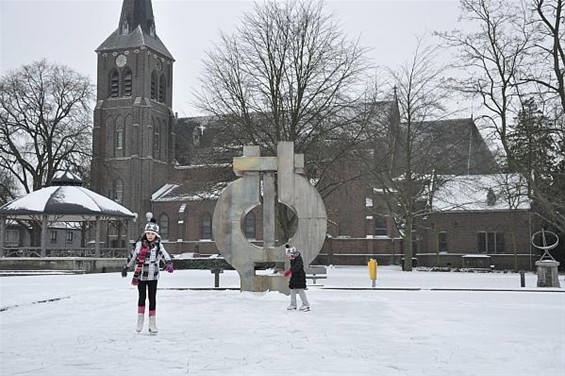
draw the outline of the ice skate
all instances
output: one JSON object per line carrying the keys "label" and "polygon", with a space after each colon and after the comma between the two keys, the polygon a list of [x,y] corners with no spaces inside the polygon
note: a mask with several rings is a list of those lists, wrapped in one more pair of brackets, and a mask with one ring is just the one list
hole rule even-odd
{"label": "ice skate", "polygon": [[304,306],[301,306],[299,310],[305,312],[306,312],[310,311],[310,307],[306,305],[302,305]]}
{"label": "ice skate", "polygon": [[136,332],[138,332],[138,333],[142,331],[144,322],[144,314],[138,314],[138,316],[136,328]]}
{"label": "ice skate", "polygon": [[149,331],[151,334],[155,334],[158,333],[158,330],[156,326],[156,316],[154,315],[150,316],[149,317]]}
{"label": "ice skate", "polygon": [[296,310],[297,308],[296,306],[292,305],[291,305],[287,307],[287,310]]}

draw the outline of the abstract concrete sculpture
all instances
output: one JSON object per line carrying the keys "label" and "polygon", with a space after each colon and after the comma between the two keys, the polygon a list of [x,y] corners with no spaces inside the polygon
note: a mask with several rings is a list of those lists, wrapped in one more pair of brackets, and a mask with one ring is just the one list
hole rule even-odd
{"label": "abstract concrete sculpture", "polygon": [[[326,212],[321,196],[305,177],[297,174],[304,171],[304,159],[302,154],[294,155],[294,144],[290,142],[280,142],[277,146],[277,157],[260,157],[259,146],[245,146],[243,156],[234,158],[233,169],[240,178],[230,183],[219,198],[215,208],[213,219],[213,230],[217,247],[226,260],[239,272],[241,284],[241,291],[264,291],[271,290],[288,293],[288,280],[280,274],[264,275],[256,275],[254,266],[258,263],[281,263],[286,261],[284,254],[284,245],[275,246],[275,199],[289,207],[295,212],[298,219],[297,231],[289,242],[301,250],[305,265],[309,265],[319,253],[325,239],[327,222]],[[247,214],[255,207],[261,205],[261,190],[263,194],[263,248],[250,243],[242,232],[242,222]]]}

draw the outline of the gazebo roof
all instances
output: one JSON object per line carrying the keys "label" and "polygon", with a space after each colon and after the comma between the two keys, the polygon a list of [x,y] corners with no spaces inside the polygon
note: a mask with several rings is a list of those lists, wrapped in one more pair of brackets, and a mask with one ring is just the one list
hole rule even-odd
{"label": "gazebo roof", "polygon": [[52,182],[58,184],[40,189],[10,202],[0,207],[0,216],[16,219],[30,219],[39,220],[46,214],[49,221],[81,221],[99,219],[107,220],[129,218],[136,217],[130,210],[115,202],[101,195],[81,186],[80,178],[68,173],[57,173]]}

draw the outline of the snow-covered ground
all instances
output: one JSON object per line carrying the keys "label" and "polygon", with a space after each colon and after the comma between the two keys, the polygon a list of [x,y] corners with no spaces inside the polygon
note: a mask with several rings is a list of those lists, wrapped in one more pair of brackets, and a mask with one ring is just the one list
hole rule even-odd
{"label": "snow-covered ground", "polygon": [[[486,273],[401,272],[397,266],[380,268],[376,289],[359,289],[371,286],[366,267],[330,267],[323,287],[310,287],[307,293],[312,307],[312,312],[285,311],[289,298],[279,293],[243,293],[232,290],[189,290],[185,288],[213,286],[214,276],[209,271],[179,270],[172,274],[164,273],[159,283],[157,317],[159,335],[135,334],[137,291],[130,283],[131,272],[126,280],[117,273],[80,275],[55,275],[0,278],[0,375],[273,375],[512,375],[564,376],[565,372],[565,289],[537,289],[535,273],[526,274],[526,288],[520,288],[520,274]],[[220,278],[220,287],[239,287],[237,272],[225,271]],[[561,274],[559,278],[562,288],[565,282]]]}

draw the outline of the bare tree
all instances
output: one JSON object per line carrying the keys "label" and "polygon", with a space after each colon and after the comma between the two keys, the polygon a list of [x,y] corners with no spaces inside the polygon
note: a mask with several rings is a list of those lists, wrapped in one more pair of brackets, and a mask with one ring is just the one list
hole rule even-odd
{"label": "bare tree", "polygon": [[[404,249],[404,270],[411,272],[414,240],[413,235],[415,217],[422,215],[426,212],[425,195],[429,187],[441,186],[438,184],[431,184],[441,170],[449,171],[451,160],[441,154],[449,153],[446,148],[458,148],[451,143],[454,138],[449,136],[450,130],[437,128],[438,123],[433,121],[442,118],[446,112],[442,104],[449,93],[442,82],[447,67],[437,63],[438,48],[424,44],[423,38],[418,38],[416,49],[411,59],[397,69],[390,72],[393,79],[400,115],[400,128],[395,130],[394,141],[387,143],[384,153],[372,152],[378,159],[373,161],[373,165],[367,167],[374,185],[381,193],[380,198],[385,201],[389,211],[394,217],[396,225],[403,239]],[[383,133],[375,133],[372,137],[378,137]]]}
{"label": "bare tree", "polygon": [[15,193],[16,195],[17,190],[14,183],[14,179],[12,178],[7,170],[3,168],[0,168],[0,206],[10,201],[15,198]]}
{"label": "bare tree", "polygon": [[537,206],[537,212],[545,222],[551,224],[563,234],[565,230],[565,203],[563,199],[563,191],[565,187],[565,0],[533,0],[533,15],[531,16],[534,36],[535,46],[531,55],[533,61],[525,75],[527,84],[533,83],[535,88],[539,88],[537,97],[541,107],[538,114],[528,122],[523,116],[517,118],[527,124],[543,124],[536,129],[549,144],[542,156],[546,156],[546,164],[536,167],[538,177],[537,181],[532,181],[533,175],[528,175],[529,181],[532,186],[530,190],[532,198]]}
{"label": "bare tree", "polygon": [[[565,39],[563,5],[563,0],[532,0],[517,2],[506,0],[461,0],[462,18],[478,27],[478,31],[466,34],[459,31],[440,34],[449,44],[460,52],[459,66],[469,73],[467,77],[456,82],[455,86],[465,93],[482,99],[486,112],[482,117],[487,119],[503,149],[505,170],[512,172],[522,172],[528,180],[530,197],[534,201],[536,213],[562,231],[565,227],[565,210],[559,193],[565,178],[557,166],[563,164],[565,144],[565,93],[564,89],[565,61],[563,43]],[[553,150],[543,150],[544,166],[536,164],[537,173],[533,173],[531,161],[523,157],[522,151],[531,149],[533,139],[544,140],[544,145],[553,145]],[[534,98],[545,121],[536,121],[533,117],[525,118],[530,98]],[[551,182],[551,186],[538,186],[542,181]]]}
{"label": "bare tree", "polygon": [[220,134],[224,137],[224,144],[229,147],[251,144],[260,145],[268,155],[275,155],[278,141],[293,141],[297,152],[306,154],[306,173],[308,177],[322,179],[332,162],[351,151],[354,143],[359,142],[363,117],[355,107],[360,101],[366,71],[370,67],[365,57],[365,49],[361,48],[357,40],[350,40],[344,36],[333,16],[324,13],[322,2],[309,1],[305,2],[293,1],[278,2],[270,1],[261,4],[255,3],[254,10],[244,16],[241,24],[232,35],[221,34],[221,41],[209,51],[205,60],[205,72],[201,78],[202,90],[196,94],[200,108],[217,119],[217,124],[223,124]]}
{"label": "bare tree", "polygon": [[[465,78],[453,80],[452,84],[456,89],[472,98],[479,97],[487,111],[481,118],[486,119],[489,125],[501,143],[505,153],[508,154],[507,136],[513,115],[519,105],[516,100],[518,94],[516,87],[520,78],[520,71],[524,66],[530,44],[531,35],[527,30],[527,22],[523,17],[524,9],[514,2],[503,0],[461,0],[462,19],[478,27],[477,31],[465,33],[460,30],[437,34],[459,53],[458,63],[453,64],[466,72]],[[509,166],[513,161],[508,160]]]}
{"label": "bare tree", "polygon": [[[29,193],[50,184],[55,172],[68,169],[80,173],[89,169],[92,127],[90,104],[93,99],[93,88],[88,79],[65,66],[48,63],[45,59],[7,73],[0,78],[0,169],[3,181],[11,183],[3,189],[8,188],[10,197],[19,196],[22,191]],[[32,244],[38,244],[40,228],[39,223],[33,223]]]}
{"label": "bare tree", "polygon": [[90,104],[93,99],[93,88],[87,77],[82,76],[66,66],[54,64],[41,60],[8,73],[0,78],[0,167],[7,173],[8,178],[18,183],[18,188],[28,193],[49,184],[55,172],[61,170],[83,168],[90,161],[91,137],[92,129]]}
{"label": "bare tree", "polygon": [[565,0],[532,0],[534,14],[531,16],[530,23],[533,27],[534,39],[534,46],[532,56],[536,64],[530,66],[535,69],[526,71],[527,81],[532,81],[547,89],[557,100],[560,105],[560,109],[561,117],[565,116]]}

